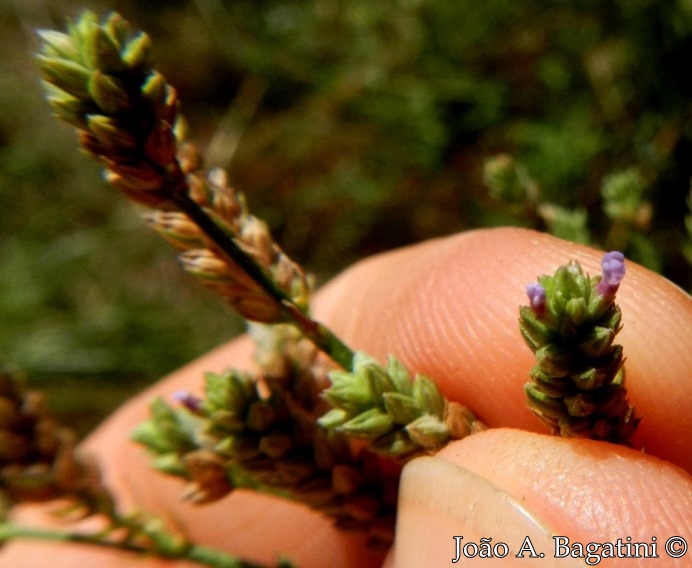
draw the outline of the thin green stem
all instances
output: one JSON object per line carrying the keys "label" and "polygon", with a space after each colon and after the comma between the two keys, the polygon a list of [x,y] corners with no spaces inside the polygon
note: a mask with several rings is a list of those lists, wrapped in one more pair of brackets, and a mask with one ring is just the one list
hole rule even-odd
{"label": "thin green stem", "polygon": [[263,568],[262,565],[249,562],[215,549],[196,545],[191,545],[175,556],[155,549],[125,541],[111,540],[104,540],[89,534],[55,531],[25,527],[11,523],[1,523],[0,528],[0,543],[5,543],[11,540],[20,539],[27,539],[66,543],[74,543],[144,555],[152,555],[189,561],[215,568]]}
{"label": "thin green stem", "polygon": [[181,192],[173,192],[173,201],[217,246],[224,255],[242,268],[266,293],[277,301],[282,307],[287,304],[297,307],[284,291],[279,288],[262,270],[251,257],[240,248],[229,235],[224,232],[203,210],[200,206],[186,194]]}
{"label": "thin green stem", "polygon": [[171,197],[174,203],[194,222],[228,259],[237,264],[272,298],[279,304],[284,315],[311,341],[345,370],[353,371],[354,352],[329,329],[324,325],[313,320],[303,313],[288,295],[274,283],[248,254],[240,248],[228,234],[221,229],[187,193],[183,175],[180,171],[180,176],[171,176],[183,180],[179,184],[171,180]]}
{"label": "thin green stem", "polygon": [[300,329],[304,336],[311,340],[315,346],[328,355],[345,370],[349,371],[353,371],[355,353],[337,336],[326,326],[308,317],[296,306],[292,303],[283,303],[284,311],[290,317],[292,322]]}

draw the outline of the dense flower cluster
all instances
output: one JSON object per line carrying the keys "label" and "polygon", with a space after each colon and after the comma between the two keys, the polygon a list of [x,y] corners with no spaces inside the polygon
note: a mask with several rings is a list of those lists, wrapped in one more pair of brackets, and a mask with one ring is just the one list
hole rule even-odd
{"label": "dense flower cluster", "polygon": [[615,294],[625,274],[625,262],[622,253],[614,251],[606,254],[602,262],[602,275],[593,278],[583,273],[578,263],[571,262],[558,268],[553,276],[544,275],[526,287],[529,305],[520,308],[520,331],[526,342],[536,355],[537,364],[531,371],[531,381],[524,386],[531,410],[555,432],[568,437],[587,437],[621,443],[627,443],[639,423],[633,406],[629,403],[624,385],[624,361],[622,347],[612,343],[621,326],[621,311],[614,302]]}

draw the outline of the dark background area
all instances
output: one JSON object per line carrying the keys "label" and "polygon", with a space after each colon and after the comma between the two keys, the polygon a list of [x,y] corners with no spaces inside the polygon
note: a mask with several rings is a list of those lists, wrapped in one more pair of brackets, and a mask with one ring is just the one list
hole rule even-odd
{"label": "dark background area", "polygon": [[[33,61],[37,28],[60,28],[85,7],[103,13],[112,8],[153,37],[157,67],[179,91],[192,140],[205,152],[207,165],[226,168],[234,185],[245,193],[254,213],[268,221],[285,250],[323,280],[364,255],[471,228],[513,224],[536,227],[607,248],[617,240],[627,254],[690,290],[689,235],[685,228],[692,171],[692,4],[683,0],[624,0],[620,1],[500,0],[236,0],[80,2],[0,0],[0,356],[6,365],[22,369],[31,384],[48,391],[54,407],[84,432],[118,403],[166,373],[242,331],[242,321],[179,269],[174,253],[140,222],[138,211],[103,182],[98,166],[77,151],[72,129],[51,118]],[[549,203],[579,227],[571,232],[522,200],[492,195],[483,183],[483,162],[498,153],[509,153],[523,164],[540,188],[541,202]],[[631,195],[635,220],[614,222],[603,203],[602,182],[609,174],[636,169],[642,195]]]}

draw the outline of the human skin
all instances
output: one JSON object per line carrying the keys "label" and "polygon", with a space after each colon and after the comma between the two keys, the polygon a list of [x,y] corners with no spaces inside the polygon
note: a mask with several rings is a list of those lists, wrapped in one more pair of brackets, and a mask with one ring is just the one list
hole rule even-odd
{"label": "human skin", "polygon": [[[526,303],[523,286],[571,259],[578,260],[589,274],[598,274],[601,252],[526,230],[505,228],[469,232],[403,249],[363,261],[332,281],[316,296],[314,313],[352,347],[384,360],[388,353],[396,354],[411,370],[432,376],[448,398],[466,404],[492,429],[451,444],[434,457],[415,460],[404,470],[395,550],[384,561],[390,566],[449,566],[455,555],[453,535],[464,536],[463,543],[485,537],[508,543],[514,555],[527,534],[546,547],[551,535],[567,535],[574,542],[613,542],[618,538],[650,543],[656,535],[660,559],[627,559],[628,566],[654,562],[657,568],[681,565],[662,550],[667,539],[677,534],[692,542],[692,450],[692,351],[689,346],[692,323],[692,299],[668,281],[630,262],[616,299],[622,308],[624,328],[616,340],[624,347],[629,395],[643,419],[630,448],[586,440],[554,438],[526,408],[522,387],[535,360],[517,332],[518,305]],[[125,509],[135,507],[161,516],[200,544],[219,547],[249,559],[269,564],[284,554],[302,568],[379,566],[384,559],[363,549],[361,536],[338,532],[327,519],[299,505],[240,491],[214,504],[196,507],[180,502],[181,482],[150,471],[145,451],[128,441],[128,432],[145,418],[153,396],[167,396],[181,388],[199,392],[203,371],[251,367],[252,345],[243,337],[185,367],[125,405],[87,440],[83,448],[95,454]],[[165,567],[190,565],[72,546],[22,542],[8,545],[0,555],[0,567]],[[51,523],[42,507],[21,507],[15,518],[23,523]],[[536,565],[551,566],[552,548],[536,548],[548,557]],[[518,565],[532,565],[525,557]]]}

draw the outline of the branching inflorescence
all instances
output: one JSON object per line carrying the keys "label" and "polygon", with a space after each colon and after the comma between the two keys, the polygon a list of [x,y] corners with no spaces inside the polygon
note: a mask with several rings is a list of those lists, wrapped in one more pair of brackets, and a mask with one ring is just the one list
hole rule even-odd
{"label": "branching inflorescence", "polygon": [[[87,11],[66,32],[42,31],[43,48],[38,58],[49,100],[57,116],[77,127],[82,147],[106,167],[106,179],[131,200],[148,208],[144,220],[179,250],[182,266],[222,297],[248,321],[256,346],[257,372],[228,371],[206,374],[202,397],[186,391],[153,402],[150,419],[138,427],[133,436],[154,455],[153,467],[187,481],[184,497],[195,504],[215,501],[241,486],[300,501],[333,518],[339,527],[366,531],[371,545],[382,548],[393,541],[399,473],[404,462],[486,428],[464,405],[446,400],[431,378],[410,373],[394,356],[384,365],[362,353],[356,353],[310,314],[311,279],[275,243],[266,224],[251,214],[243,197],[232,188],[223,170],[202,171],[202,160],[193,146],[183,141],[176,92],[151,64],[151,41],[114,13],[101,21]],[[613,251],[604,257],[602,277],[589,278],[574,261],[526,287],[530,305],[520,308],[520,332],[539,360],[525,389],[531,409],[558,434],[627,443],[639,422],[625,395],[622,347],[612,344],[622,317],[613,299],[624,274],[624,256]],[[45,452],[2,461],[1,489],[16,501],[34,459],[42,464],[46,489],[74,493],[87,505],[86,512],[106,514],[114,529],[124,529],[126,540],[95,537],[88,542],[220,566],[251,565],[182,540],[138,516],[121,516],[107,490],[73,452],[73,443],[47,437],[53,444]],[[490,172],[495,182],[521,189],[531,181],[523,174],[507,176],[507,163]],[[50,537],[5,524],[0,538]],[[0,380],[0,399],[10,397],[15,412],[17,393]],[[69,533],[63,539],[84,541],[90,537]]]}
{"label": "branching inflorescence", "polygon": [[[39,60],[50,102],[58,116],[79,128],[81,146],[106,166],[106,179],[126,196],[150,209],[144,220],[179,250],[182,266],[229,302],[252,325],[258,345],[259,373],[228,372],[207,375],[204,399],[180,392],[174,405],[159,399],[153,404],[151,419],[139,427],[134,436],[157,456],[154,463],[158,469],[188,479],[187,499],[204,503],[221,497],[237,487],[252,488],[305,502],[335,518],[339,526],[367,530],[374,545],[392,541],[398,477],[379,467],[378,453],[401,462],[482,428],[469,411],[444,399],[432,380],[421,376],[412,381],[402,365],[392,360],[386,369],[371,359],[354,353],[323,325],[310,318],[310,279],[274,242],[265,223],[250,214],[244,199],[229,184],[225,173],[218,169],[203,175],[201,159],[191,144],[182,142],[176,93],[151,65],[149,38],[134,31],[115,13],[100,22],[88,11],[66,33],[40,32],[44,42]],[[366,446],[350,444],[352,439],[367,440]],[[333,361],[328,365],[319,350]]]}

